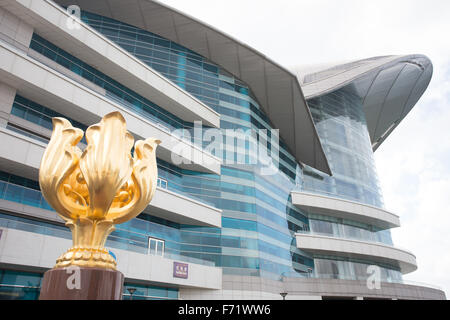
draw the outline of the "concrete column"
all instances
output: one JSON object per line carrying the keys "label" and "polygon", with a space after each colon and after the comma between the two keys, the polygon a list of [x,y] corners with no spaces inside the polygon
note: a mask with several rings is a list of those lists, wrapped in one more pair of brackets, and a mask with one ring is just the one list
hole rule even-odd
{"label": "concrete column", "polygon": [[0,82],[0,126],[2,127],[6,127],[11,111],[12,107],[16,94],[16,89],[5,84]]}
{"label": "concrete column", "polygon": [[[23,51],[27,52],[30,44],[33,33],[33,28],[28,24],[14,15],[10,12],[0,7],[0,41],[3,41]],[[16,89],[11,87],[6,83],[0,83],[0,127],[6,127],[16,93]]]}
{"label": "concrete column", "polygon": [[0,7],[0,39],[24,51],[27,51],[30,44],[33,33],[33,27],[32,27],[24,21],[20,19],[8,11]]}

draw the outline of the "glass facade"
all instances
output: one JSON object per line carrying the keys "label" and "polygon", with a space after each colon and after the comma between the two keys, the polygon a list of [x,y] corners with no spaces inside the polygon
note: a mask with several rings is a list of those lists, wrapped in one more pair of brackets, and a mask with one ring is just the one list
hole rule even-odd
{"label": "glass facade", "polygon": [[383,202],[375,166],[371,144],[361,100],[351,84],[343,88],[319,97],[307,100],[322,144],[334,176],[330,177],[310,168],[305,169],[301,188],[304,190],[350,200],[382,208]]}
{"label": "glass facade", "polygon": [[[223,231],[182,225],[181,229],[190,231],[184,238],[183,254],[212,261],[218,265],[224,267],[226,273],[254,275],[265,275],[277,279],[281,273],[296,270],[305,272],[313,266],[313,260],[307,255],[299,251],[292,242],[294,232],[307,226],[308,221],[301,211],[293,206],[290,200],[290,193],[295,185],[295,179],[299,167],[293,156],[288,153],[281,141],[280,146],[280,176],[267,178],[258,174],[259,168],[250,167],[240,168],[223,166],[221,176],[182,170],[158,159],[159,177],[167,181],[168,187],[223,209]],[[193,52],[159,36],[116,21],[88,13],[83,13],[83,20],[146,63],[220,113],[222,129],[271,129],[270,122],[260,109],[247,85],[229,75],[226,71]],[[35,34],[30,47],[89,80],[89,74],[97,75],[91,81],[105,89],[109,93],[119,95],[107,85],[113,83],[116,87],[120,87],[124,98],[130,90]],[[189,128],[188,124],[170,126],[166,119],[160,117],[158,121],[172,129]],[[202,234],[194,235],[194,230]]]}
{"label": "glass facade", "polygon": [[[306,166],[303,171],[303,178],[296,189],[314,193],[318,193],[333,197],[349,200],[381,208],[384,206],[381,191],[378,180],[371,144],[361,100],[352,84],[335,91],[307,101],[309,106],[323,147],[333,173],[331,177]],[[310,219],[310,229],[306,230],[315,233],[360,240],[380,242],[393,245],[390,230],[378,230],[376,227],[342,219],[335,219],[317,214],[312,210],[309,215]]]}
{"label": "glass facade", "polygon": [[310,215],[309,217],[310,233],[335,237],[351,239],[374,242],[378,242],[389,245],[393,245],[389,230],[381,230],[373,226],[349,220],[317,215]]}
{"label": "glass facade", "polygon": [[[369,267],[373,265],[373,263],[369,261],[364,261],[352,259],[346,259],[333,257],[321,256],[315,256],[315,275],[320,278],[351,280],[366,280],[368,276],[367,271]],[[402,282],[402,277],[401,273],[398,268],[399,267],[381,264],[377,264],[380,270],[380,280],[384,282]]]}
{"label": "glass facade", "polygon": [[[289,154],[281,140],[280,145],[279,175],[267,177],[258,174],[259,168],[249,166],[245,168],[222,165],[221,176],[214,177],[201,175],[193,180],[197,185],[188,187],[190,191],[202,193],[198,195],[223,210],[222,231],[215,237],[197,239],[193,237],[188,239],[190,249],[195,250],[200,242],[217,243],[216,252],[220,254],[219,265],[224,268],[224,273],[263,276],[277,278],[284,272],[300,271],[305,272],[313,266],[313,260],[307,255],[299,251],[292,242],[294,232],[307,226],[308,220],[302,212],[293,206],[290,200],[290,193],[295,184],[295,180],[299,167],[293,156]],[[215,64],[194,52],[162,37],[127,24],[94,14],[82,12],[82,20],[120,46],[221,114],[221,129],[272,129],[268,119],[261,110],[247,85]],[[225,150],[223,155],[217,155],[224,159],[227,157]],[[246,163],[251,160],[247,156]]]}
{"label": "glass facade", "polygon": [[[0,269],[0,300],[38,300],[43,276],[43,273],[35,273],[11,270]],[[139,285],[125,282],[123,292],[123,300],[130,300],[130,295],[127,289],[132,288],[136,289],[136,290],[132,298],[134,300],[178,300],[178,288],[171,288]]]}
{"label": "glass facade", "polygon": [[[270,176],[261,175],[260,165],[248,165],[251,159],[245,155],[245,165],[240,166],[223,164],[220,175],[202,173],[183,169],[158,159],[158,172],[161,183],[168,189],[222,209],[222,229],[183,225],[150,216],[151,212],[120,226],[110,235],[107,245],[113,248],[122,248],[143,253],[149,253],[149,237],[164,240],[164,256],[197,263],[220,266],[225,274],[250,275],[278,280],[284,275],[325,277],[336,272],[343,277],[358,278],[364,265],[370,265],[367,261],[351,261],[340,258],[312,256],[296,248],[294,232],[313,232],[392,244],[389,231],[378,230],[373,226],[321,216],[312,212],[305,212],[293,206],[290,194],[294,188],[360,202],[379,207],[383,206],[375,168],[371,146],[361,102],[350,85],[342,89],[308,101],[318,132],[333,173],[332,178],[308,167],[300,167],[281,139],[278,144],[268,146],[279,150],[278,173]],[[261,109],[247,84],[234,77],[221,67],[192,51],[157,35],[109,18],[82,11],[82,20],[89,25],[219,113],[221,117],[220,129],[272,129],[270,121]],[[155,104],[38,35],[34,34],[31,43],[31,48],[105,90],[106,96],[130,110],[172,132],[177,129],[192,130],[193,125],[167,112]],[[0,184],[0,198],[27,204],[45,209],[51,209],[42,197],[37,182],[2,173]],[[43,106],[18,95],[15,100],[12,114],[47,128],[51,128],[50,118],[58,115],[48,106]],[[2,224],[33,226],[35,232],[62,232],[61,227],[27,219],[17,222],[17,217],[1,215]],[[138,288],[133,298],[163,297],[149,287]],[[381,266],[388,279],[399,277],[396,266]],[[243,149],[235,153],[246,155],[251,146],[247,142]],[[175,293],[166,288],[165,298],[175,298]],[[85,129],[88,124],[72,122],[75,126]],[[227,158],[225,150],[223,154],[214,154],[223,159]],[[204,143],[190,139],[194,144]]]}

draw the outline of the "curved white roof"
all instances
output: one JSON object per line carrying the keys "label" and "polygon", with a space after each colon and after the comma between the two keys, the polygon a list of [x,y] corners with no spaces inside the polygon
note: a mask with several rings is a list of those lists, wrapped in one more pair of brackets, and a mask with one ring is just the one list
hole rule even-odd
{"label": "curved white roof", "polygon": [[331,174],[330,169],[305,99],[312,98],[336,90],[352,82],[362,98],[369,131],[374,151],[381,144],[418,101],[430,82],[433,68],[431,62],[427,57],[420,55],[392,56],[371,58],[338,65],[318,72],[303,74],[298,71],[292,72],[273,61],[258,51],[205,23],[157,1],[151,0],[55,0],[60,4],[66,6],[75,4],[85,10],[121,21],[163,36],[204,56],[248,84],[262,108],[271,121],[274,128],[279,129],[281,137],[297,160],[326,173]]}
{"label": "curved white roof", "polygon": [[376,57],[338,65],[324,70],[306,74],[300,70],[296,72],[306,98],[310,99],[336,90],[349,84],[353,85],[363,102],[369,133],[375,151],[380,145],[410,111],[420,98],[428,86],[432,76],[433,68],[431,61],[424,55],[405,55],[403,56],[396,56]]}
{"label": "curved white roof", "polygon": [[236,77],[248,84],[262,108],[271,121],[274,128],[280,130],[280,136],[298,161],[311,166],[321,171],[331,174],[329,166],[308,107],[296,75],[245,44],[202,22],[179,11],[157,1],[147,0],[55,0],[60,4],[66,6],[75,4],[84,10],[105,16],[149,31],[171,40],[200,54],[222,67]]}

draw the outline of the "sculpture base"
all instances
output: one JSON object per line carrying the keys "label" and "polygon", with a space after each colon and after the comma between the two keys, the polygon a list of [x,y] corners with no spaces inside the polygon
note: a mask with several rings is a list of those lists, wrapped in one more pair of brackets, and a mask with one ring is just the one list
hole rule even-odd
{"label": "sculpture base", "polygon": [[122,296],[124,277],[120,271],[93,268],[73,267],[65,268],[52,269],[46,272],[43,279],[41,289],[39,300],[122,300]]}

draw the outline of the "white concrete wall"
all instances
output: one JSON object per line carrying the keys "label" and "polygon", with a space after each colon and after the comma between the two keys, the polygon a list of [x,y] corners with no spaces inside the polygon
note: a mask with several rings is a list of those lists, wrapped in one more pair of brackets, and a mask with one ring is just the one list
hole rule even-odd
{"label": "white concrete wall", "polygon": [[0,128],[0,163],[17,163],[21,167],[30,168],[28,172],[36,172],[32,177],[36,178],[37,174],[44,151],[46,147],[45,143],[35,140],[4,128]]}
{"label": "white concrete wall", "polygon": [[[282,300],[281,294],[261,291],[237,290],[209,290],[187,289],[183,288],[179,290],[179,300],[223,300],[227,301],[236,300]],[[320,297],[305,297],[316,300],[320,300]]]}
{"label": "white concrete wall", "polygon": [[[117,258],[118,264],[117,269],[122,272],[127,280],[137,280],[154,283],[160,285],[174,285],[180,287],[190,287],[208,289],[220,289],[222,285],[222,269],[220,268],[189,263],[189,275],[188,279],[173,278],[173,264],[174,260],[128,251],[117,249],[112,249]],[[7,264],[20,265],[42,269],[43,268],[48,269],[54,266],[57,258],[73,245],[71,240],[14,229],[2,228],[3,232],[0,241],[0,264]]]}
{"label": "white concrete wall", "polygon": [[[33,33],[33,28],[28,24],[7,10],[0,7],[0,40],[8,43],[23,51],[28,49]],[[16,93],[16,89],[3,82],[0,82],[0,127],[5,127],[8,121],[9,116]]]}
{"label": "white concrete wall", "polygon": [[214,207],[188,197],[166,189],[158,187],[154,197],[149,206],[145,211],[154,216],[160,217],[165,219],[179,223],[215,227],[221,228],[222,210],[218,209]]}
{"label": "white concrete wall", "polygon": [[[276,281],[260,277],[232,275],[223,275],[223,282],[221,290],[208,290],[208,291],[189,288],[180,289],[179,294],[180,299],[191,300],[282,300],[281,292],[286,292],[286,286],[280,281]],[[287,300],[292,299],[315,300],[321,299],[321,295],[304,294],[299,298],[293,295],[286,297]]]}
{"label": "white concrete wall", "polygon": [[7,10],[0,7],[0,39],[9,43],[21,49],[22,50],[26,50],[29,46],[32,37],[33,31],[33,27]]}
{"label": "white concrete wall", "polygon": [[372,261],[398,263],[403,274],[409,273],[415,271],[417,267],[416,257],[408,251],[380,243],[369,242],[350,239],[346,239],[312,234],[305,234],[297,233],[296,238],[297,248],[310,252],[326,254],[331,254],[335,256],[340,256],[360,258],[368,258]]}
{"label": "white concrete wall", "polygon": [[49,106],[56,111],[66,115],[78,121],[86,123],[97,121],[106,114],[115,111],[120,111],[125,117],[129,131],[139,138],[155,137],[163,141],[156,152],[158,157],[172,163],[174,154],[185,163],[178,166],[193,170],[220,174],[221,160],[216,157],[185,140],[174,136],[154,123],[141,117],[109,99],[74,81],[37,61],[5,43],[0,43],[0,76],[23,95],[38,103]]}
{"label": "white concrete wall", "polygon": [[[302,89],[306,98],[309,99],[319,96],[332,91],[338,88],[342,87],[346,84],[351,82],[365,74],[393,61],[397,60],[400,56],[387,56],[389,57],[382,58],[372,61],[369,63],[364,63],[345,70],[338,70],[334,73],[330,72],[330,75],[318,81],[312,81],[302,85]],[[298,74],[298,79],[302,78],[302,74]]]}
{"label": "white concrete wall", "polygon": [[51,1],[33,0],[3,0],[0,5],[5,6],[19,17],[27,20],[39,34],[89,64],[94,66],[101,71],[152,101],[168,111],[187,121],[202,120],[205,124],[216,127],[220,127],[220,115],[211,108],[180,88],[144,63],[90,27],[82,23],[79,29],[69,29],[67,23],[68,13],[58,5]]}

